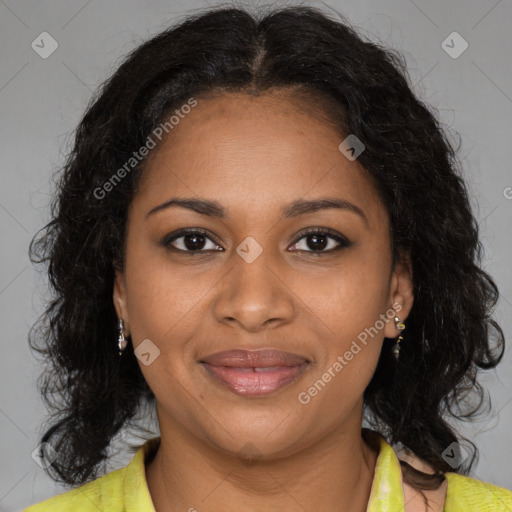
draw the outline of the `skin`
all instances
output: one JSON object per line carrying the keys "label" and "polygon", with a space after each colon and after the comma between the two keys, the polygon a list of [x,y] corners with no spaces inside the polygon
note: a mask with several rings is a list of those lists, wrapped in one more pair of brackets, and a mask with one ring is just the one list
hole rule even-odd
{"label": "skin", "polygon": [[[129,210],[124,270],[116,273],[113,298],[118,316],[123,318],[135,349],[148,338],[161,352],[149,365],[138,363],[156,398],[162,444],[153,461],[145,466],[148,485],[156,510],[163,512],[195,509],[199,511],[366,511],[377,455],[361,438],[362,395],[376,368],[384,337],[396,338],[399,333],[391,319],[308,404],[302,404],[296,396],[311,387],[364,330],[395,304],[402,306],[397,316],[405,322],[413,303],[410,259],[404,254],[391,273],[391,246],[388,214],[370,178],[357,160],[351,162],[337,149],[344,136],[312,107],[284,92],[275,91],[258,97],[234,93],[198,98],[198,103],[150,156],[145,174]],[[255,349],[266,347],[302,354],[312,362],[299,380],[263,398],[242,397],[215,384],[197,361],[208,354],[235,348]],[[326,196],[347,200],[363,210],[366,220],[348,209],[324,209],[291,218],[282,218],[280,208],[295,200],[320,198]],[[148,211],[172,197],[216,199],[227,211],[224,219],[209,217],[181,207],[165,208],[145,218]],[[174,240],[175,251],[160,244],[165,236],[182,228],[202,228],[210,233],[197,253],[186,252],[185,238]],[[340,243],[333,239],[315,253],[315,241],[300,232],[311,227],[329,228],[349,239],[353,245],[328,253]],[[235,250],[248,237],[253,237],[264,251],[249,264]],[[259,461],[245,460],[248,442]]]}

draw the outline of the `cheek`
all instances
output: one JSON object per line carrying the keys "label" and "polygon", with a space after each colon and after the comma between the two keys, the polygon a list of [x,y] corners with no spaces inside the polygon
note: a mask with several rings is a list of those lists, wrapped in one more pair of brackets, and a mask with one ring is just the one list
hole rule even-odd
{"label": "cheek", "polygon": [[342,262],[321,275],[302,274],[294,287],[298,295],[302,297],[308,308],[315,313],[314,317],[330,339],[334,341],[336,348],[340,350],[366,328],[373,326],[379,318],[380,314],[384,313],[387,305],[389,292],[388,285],[389,275],[386,261],[375,259],[358,251],[353,253]]}
{"label": "cheek", "polygon": [[301,277],[301,290],[308,295],[306,302],[315,315],[309,315],[322,331],[323,354],[308,382],[309,389],[304,390],[311,398],[318,395],[317,403],[329,402],[335,407],[347,402],[347,406],[354,405],[360,398],[375,370],[382,345],[385,321],[391,317],[391,312],[386,316],[388,285],[387,261],[382,262],[360,254],[354,254],[353,258],[330,270],[328,278],[316,278],[313,283],[310,277]]}
{"label": "cheek", "polygon": [[186,335],[186,328],[190,323],[197,310],[205,300],[205,293],[215,284],[212,276],[205,273],[196,275],[191,271],[179,271],[176,266],[170,264],[164,251],[160,248],[153,249],[134,243],[129,249],[126,265],[126,273],[128,296],[128,308],[130,320],[130,328],[136,340],[148,338],[152,339],[163,348],[171,340],[177,340]]}

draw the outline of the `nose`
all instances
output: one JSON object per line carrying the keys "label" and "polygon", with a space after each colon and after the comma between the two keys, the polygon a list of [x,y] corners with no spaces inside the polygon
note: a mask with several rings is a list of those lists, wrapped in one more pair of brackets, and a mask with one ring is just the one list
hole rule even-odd
{"label": "nose", "polygon": [[237,324],[246,331],[256,332],[266,328],[271,324],[276,326],[290,322],[295,314],[294,294],[289,285],[285,280],[284,272],[278,273],[276,268],[263,251],[259,257],[250,263],[246,262],[235,253],[233,267],[217,286],[217,294],[213,303],[214,314],[219,322],[230,324]]}

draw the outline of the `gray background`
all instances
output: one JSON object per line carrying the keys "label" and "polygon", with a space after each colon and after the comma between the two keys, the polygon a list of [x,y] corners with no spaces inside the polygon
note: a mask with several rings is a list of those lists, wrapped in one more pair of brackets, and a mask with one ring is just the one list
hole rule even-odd
{"label": "gray background", "polygon": [[[27,345],[27,332],[42,310],[47,288],[45,278],[30,265],[27,253],[29,241],[39,227],[48,221],[52,170],[61,165],[73,132],[93,91],[114,71],[124,53],[196,8],[219,3],[152,0],[148,2],[80,0],[26,1],[0,0],[0,140],[1,148],[0,227],[1,231],[0,270],[1,381],[0,390],[0,511],[14,511],[64,491],[52,483],[32,458],[45,412],[35,387],[40,368]],[[495,314],[509,339],[512,333],[512,276],[510,269],[512,210],[512,74],[510,56],[512,52],[512,4],[510,0],[387,0],[345,0],[326,3],[345,15],[365,35],[404,52],[416,94],[439,110],[443,122],[462,136],[461,154],[474,202],[486,253],[484,267],[496,279],[502,294]],[[480,448],[480,459],[471,476],[512,489],[511,447],[512,397],[511,351],[509,347],[500,368],[481,376],[492,398],[493,411],[474,424],[460,427]],[[43,31],[49,32],[60,46],[49,58],[43,60],[30,45]],[[440,44],[455,30],[470,44],[467,50],[455,60],[447,54]],[[118,467],[128,462],[126,455],[117,461]]]}

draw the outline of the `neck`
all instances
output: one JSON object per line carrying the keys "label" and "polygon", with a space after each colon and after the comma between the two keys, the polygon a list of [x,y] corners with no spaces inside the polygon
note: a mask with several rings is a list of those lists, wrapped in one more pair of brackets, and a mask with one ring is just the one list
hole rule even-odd
{"label": "neck", "polygon": [[311,510],[330,512],[345,510],[356,512],[366,512],[372,483],[376,460],[378,454],[362,439],[360,423],[350,430],[340,428],[326,436],[319,442],[289,457],[273,459],[240,460],[237,455],[220,452],[183,429],[176,428],[161,430],[161,443],[158,452],[145,469],[149,489],[155,508],[159,512],[170,512],[179,510],[207,512],[211,511],[238,512],[245,509],[254,512],[283,509],[292,512]]}

